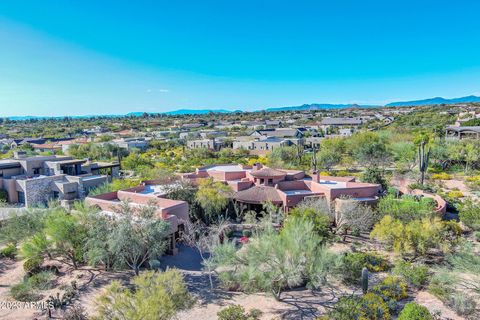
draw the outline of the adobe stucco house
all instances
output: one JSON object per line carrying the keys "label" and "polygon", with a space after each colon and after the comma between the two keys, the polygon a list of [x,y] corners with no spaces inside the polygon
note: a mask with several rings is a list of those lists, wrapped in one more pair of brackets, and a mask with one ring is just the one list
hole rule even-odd
{"label": "adobe stucco house", "polygon": [[170,226],[168,238],[169,238],[169,252],[173,254],[177,252],[175,245],[180,233],[185,227],[189,221],[189,210],[188,203],[184,201],[167,199],[164,185],[158,184],[154,181],[144,181],[140,186],[94,196],[89,196],[84,201],[91,206],[95,206],[102,210],[102,213],[110,215],[120,213],[122,202],[126,202],[134,214],[138,213],[143,207],[151,206],[155,210],[154,214],[156,218],[165,220]]}
{"label": "adobe stucco house", "polygon": [[210,178],[228,184],[234,191],[233,199],[238,202],[244,203],[253,208],[267,202],[271,202],[281,207],[287,212],[305,198],[325,198],[330,205],[339,197],[348,197],[352,200],[367,203],[372,203],[376,202],[381,191],[381,185],[355,182],[355,177],[339,177],[321,176],[317,173],[309,175],[300,170],[286,170],[263,167],[260,163],[250,167],[241,165],[215,165],[198,168],[194,173],[185,174],[181,177],[195,182],[199,179]]}

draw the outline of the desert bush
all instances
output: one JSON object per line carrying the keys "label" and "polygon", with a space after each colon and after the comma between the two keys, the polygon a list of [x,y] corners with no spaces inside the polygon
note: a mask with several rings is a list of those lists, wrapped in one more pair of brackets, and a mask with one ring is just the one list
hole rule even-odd
{"label": "desert bush", "polygon": [[9,201],[8,200],[8,194],[6,190],[2,189],[0,189],[0,203],[5,202]]}
{"label": "desert bush", "polygon": [[339,257],[322,247],[322,239],[314,230],[314,225],[311,221],[298,217],[289,217],[283,229],[278,233],[270,224],[265,229],[252,237],[250,241],[239,250],[230,241],[218,245],[213,249],[211,258],[208,262],[218,273],[224,287],[239,289],[246,292],[262,291],[271,293],[278,299],[283,290],[306,285],[310,287],[319,287],[327,281],[327,276],[334,273],[339,264]]}
{"label": "desert bush", "polygon": [[386,319],[384,320],[390,319],[390,315],[389,308],[382,298],[382,297],[371,292],[364,295],[361,300],[364,317],[368,319]]}
{"label": "desert bush", "polygon": [[243,236],[246,237],[251,237],[252,235],[252,231],[250,230],[243,230],[242,233]]}
{"label": "desert bush", "polygon": [[463,198],[464,196],[464,195],[461,191],[457,190],[453,190],[448,192],[447,196],[452,199],[456,199]]}
{"label": "desert bush", "polygon": [[412,196],[408,195],[404,195],[400,198],[397,198],[393,195],[389,195],[380,199],[378,206],[378,210],[381,216],[389,215],[404,222],[431,216],[434,209],[436,205],[434,200],[429,198],[424,198],[418,199]]}
{"label": "desert bush", "polygon": [[246,312],[244,308],[242,306],[238,305],[231,305],[221,310],[217,313],[218,320],[255,320],[259,319],[262,313],[261,311],[257,309],[253,309],[248,312]]}
{"label": "desert bush", "polygon": [[468,318],[476,313],[476,307],[477,303],[474,298],[465,294],[466,293],[458,292],[449,297],[448,304],[458,315]]}
{"label": "desert bush", "polygon": [[470,228],[474,229],[475,230],[480,230],[480,205],[478,202],[474,202],[471,200],[467,201],[465,201],[460,207],[459,217],[461,222]]}
{"label": "desert bush", "polygon": [[480,231],[478,231],[474,233],[474,236],[477,242],[480,242]]}
{"label": "desert bush", "polygon": [[414,302],[408,302],[402,310],[399,315],[398,320],[433,320],[433,318],[429,311],[426,307],[420,305]]}
{"label": "desert bush", "polygon": [[166,320],[174,318],[178,311],[186,309],[191,306],[192,300],[182,276],[178,270],[170,269],[164,272],[145,271],[132,279],[133,290],[122,286],[119,281],[114,281],[97,300],[97,319],[117,319],[121,313],[121,319],[147,319]]}
{"label": "desert bush", "polygon": [[23,240],[33,235],[39,231],[43,228],[43,220],[45,213],[41,210],[32,209],[28,209],[23,215],[19,216],[13,213],[10,218],[2,223],[0,226],[0,242],[11,242],[15,244],[19,243]]}
{"label": "desert bush", "polygon": [[450,180],[452,178],[448,173],[442,172],[441,173],[437,173],[433,174],[431,178],[434,180]]}
{"label": "desert bush", "polygon": [[466,183],[470,189],[477,191],[479,191],[480,189],[480,175],[478,175],[476,176],[467,177],[466,179]]}
{"label": "desert bush", "polygon": [[40,272],[35,274],[31,276],[27,280],[31,287],[35,289],[44,290],[48,290],[53,288],[54,286],[55,275],[51,272],[47,271],[42,271]]}
{"label": "desert bush", "polygon": [[436,273],[431,279],[428,286],[428,291],[439,299],[445,302],[454,292],[453,286],[454,282],[448,273],[443,272],[441,273]]}
{"label": "desert bush", "polygon": [[361,276],[362,268],[366,267],[370,272],[379,272],[384,271],[389,269],[389,265],[387,260],[383,257],[379,255],[374,253],[360,252],[356,252],[352,253],[348,253],[344,255],[343,260],[342,273],[344,281],[348,283],[358,284],[360,280]]}
{"label": "desert bush", "polygon": [[373,292],[381,296],[386,300],[391,299],[398,301],[403,299],[407,297],[407,286],[405,282],[401,278],[397,276],[387,276],[381,283],[377,285],[373,288]]}
{"label": "desert bush", "polygon": [[381,297],[373,293],[368,293],[362,297],[356,296],[345,296],[340,298],[332,311],[329,312],[325,318],[331,320],[340,320],[363,319],[388,320],[391,319],[389,308]]}
{"label": "desert bush", "polygon": [[293,217],[294,216],[301,217],[307,219],[313,223],[315,231],[318,235],[325,239],[329,238],[329,228],[331,224],[330,218],[328,214],[313,207],[300,206],[293,209],[288,214]]}
{"label": "desert bush", "polygon": [[88,319],[87,314],[84,308],[80,305],[74,305],[70,307],[63,313],[62,320],[86,320]]}
{"label": "desert bush", "polygon": [[39,297],[28,281],[23,281],[19,283],[14,285],[10,288],[10,294],[14,300],[27,302],[28,301],[33,301],[38,300]]}
{"label": "desert bush", "polygon": [[395,264],[395,266],[393,270],[394,274],[401,276],[411,285],[417,287],[421,287],[427,282],[428,278],[428,267],[424,265],[417,265],[401,260]]}
{"label": "desert bush", "polygon": [[412,220],[408,222],[404,222],[389,215],[385,215],[381,221],[374,226],[370,236],[381,241],[389,248],[393,248],[394,252],[404,255],[410,254],[416,257],[426,255],[429,249],[434,248],[439,248],[446,252],[450,251],[451,247],[457,244],[461,234],[461,230],[456,222],[446,222],[442,221],[438,218],[428,219],[430,218],[424,218],[420,220]]}
{"label": "desert bush", "polygon": [[14,259],[16,255],[17,251],[17,248],[15,244],[11,242],[5,246],[5,247],[0,250],[0,257],[2,257],[2,256],[7,258]]}
{"label": "desert bush", "polygon": [[335,306],[333,310],[329,312],[325,319],[334,320],[340,320],[359,319],[363,314],[361,302],[360,298],[355,296],[350,296],[346,297],[344,296],[339,299]]}
{"label": "desert bush", "polygon": [[23,263],[23,268],[25,272],[30,273],[34,272],[39,269],[42,263],[43,263],[43,259],[37,258],[29,258],[31,259],[26,259]]}

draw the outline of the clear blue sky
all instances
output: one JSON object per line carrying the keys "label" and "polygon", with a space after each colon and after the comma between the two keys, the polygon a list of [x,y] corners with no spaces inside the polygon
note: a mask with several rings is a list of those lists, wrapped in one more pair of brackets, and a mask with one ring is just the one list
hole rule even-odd
{"label": "clear blue sky", "polygon": [[437,96],[454,97],[480,93],[480,1],[378,0],[280,1],[245,0],[95,1],[35,1],[1,0],[0,5],[0,116],[18,115],[117,114],[135,111],[157,112],[182,108],[197,108],[254,109],[310,103],[354,103],[380,104],[392,101],[426,98]]}

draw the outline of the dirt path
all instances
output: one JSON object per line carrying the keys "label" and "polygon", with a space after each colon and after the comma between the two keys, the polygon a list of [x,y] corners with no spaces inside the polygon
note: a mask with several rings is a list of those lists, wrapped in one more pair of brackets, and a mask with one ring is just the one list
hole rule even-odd
{"label": "dirt path", "polygon": [[[10,290],[11,286],[18,283],[22,281],[24,273],[22,262],[4,258],[0,258],[0,302],[7,301],[12,302],[16,301],[10,297]],[[0,319],[31,319],[35,317],[37,310],[33,309],[20,309],[14,308],[12,309],[0,308]]]}

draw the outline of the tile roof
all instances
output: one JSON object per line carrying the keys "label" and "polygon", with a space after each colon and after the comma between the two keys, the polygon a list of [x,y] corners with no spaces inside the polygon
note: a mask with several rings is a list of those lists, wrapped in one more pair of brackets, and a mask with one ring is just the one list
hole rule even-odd
{"label": "tile roof", "polygon": [[234,199],[241,202],[257,204],[262,204],[266,202],[278,203],[282,203],[282,200],[276,188],[268,186],[254,186],[254,187],[244,190],[236,192],[234,196]]}

